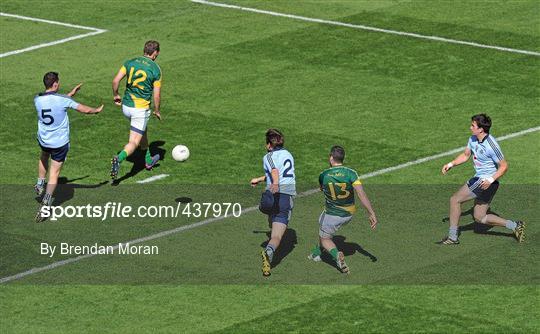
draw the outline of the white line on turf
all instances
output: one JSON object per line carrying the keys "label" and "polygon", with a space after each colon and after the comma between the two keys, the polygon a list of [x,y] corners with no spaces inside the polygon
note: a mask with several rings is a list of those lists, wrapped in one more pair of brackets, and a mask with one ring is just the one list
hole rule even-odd
{"label": "white line on turf", "polygon": [[[182,226],[169,230],[164,231],[144,237],[125,242],[122,244],[137,244],[160,238],[213,223],[227,218],[220,215],[220,217],[207,219],[193,224]],[[31,269],[11,276],[0,278],[0,284],[6,283],[12,281],[37,273],[49,270],[75,262],[95,256],[97,254],[88,254],[55,262],[48,265]],[[402,164],[361,175],[360,178],[365,179],[387,173],[447,156],[455,154],[462,151],[465,147],[461,147],[455,149],[419,159]],[[540,126],[509,134],[504,136],[498,137],[498,142],[535,132],[540,131]],[[296,197],[305,197],[319,192],[319,189],[312,189],[301,193]],[[242,210],[242,214],[254,211],[259,207],[250,207]],[[115,250],[120,247],[116,245],[112,248]]]}
{"label": "white line on turf", "polygon": [[169,176],[169,174],[160,174],[141,180],[137,181],[137,183],[142,184],[151,182],[165,178]]}
{"label": "white line on turf", "polygon": [[[466,147],[461,147],[452,150],[419,159],[388,168],[386,168],[376,171],[360,176],[360,178],[368,178],[383,174],[415,165],[447,156],[451,155],[456,154],[463,151]],[[497,141],[502,141],[513,138],[518,137],[530,133],[540,131],[540,126],[538,127],[531,128],[499,137],[497,137]]]}
{"label": "white line on turf", "polygon": [[84,26],[61,22],[30,17],[0,12],[0,16],[9,17],[19,19],[32,21],[64,26],[72,28],[82,29],[86,30],[90,30],[91,32],[83,34],[77,35],[62,39],[46,43],[39,44],[22,49],[11,51],[4,53],[0,54],[0,58],[22,53],[50,46],[61,44],[70,41],[74,40],[88,37],[100,34],[106,32],[107,30],[91,27]]}
{"label": "white line on turf", "polygon": [[234,5],[219,3],[203,0],[191,0],[191,2],[212,6],[239,10],[274,16],[283,17],[299,20],[317,23],[339,26],[357,29],[377,32],[397,35],[442,42],[454,44],[458,44],[487,49],[492,49],[500,51],[536,56],[540,56],[540,52],[490,45],[467,41],[458,40],[442,37],[425,35],[414,33],[385,29],[370,26],[340,22],[294,15],[259,9]]}
{"label": "white line on turf", "polygon": [[19,15],[0,12],[0,16],[2,16],[14,18],[39,22],[51,24],[64,26],[74,28],[84,29],[86,30],[105,31],[107,30],[105,30],[93,27],[78,25],[62,22],[56,21],[37,18],[24,16]]}

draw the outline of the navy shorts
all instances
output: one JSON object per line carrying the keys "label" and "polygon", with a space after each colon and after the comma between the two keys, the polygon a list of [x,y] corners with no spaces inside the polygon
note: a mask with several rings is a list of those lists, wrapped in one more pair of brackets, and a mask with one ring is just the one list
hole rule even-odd
{"label": "navy shorts", "polygon": [[482,203],[489,204],[492,200],[497,191],[499,186],[499,182],[497,180],[491,184],[489,188],[485,189],[485,190],[481,188],[482,179],[478,177],[472,177],[467,183],[469,190],[476,196],[476,200]]}
{"label": "navy shorts", "polygon": [[69,148],[69,143],[68,143],[63,146],[58,148],[50,148],[44,147],[40,145],[42,151],[50,154],[52,160],[59,162],[63,162],[65,161],[70,147]]}
{"label": "navy shorts", "polygon": [[293,196],[291,195],[280,193],[274,193],[274,206],[275,210],[274,213],[268,215],[268,219],[270,223],[275,222],[284,223],[282,224],[288,225],[290,219],[292,214],[293,204]]}

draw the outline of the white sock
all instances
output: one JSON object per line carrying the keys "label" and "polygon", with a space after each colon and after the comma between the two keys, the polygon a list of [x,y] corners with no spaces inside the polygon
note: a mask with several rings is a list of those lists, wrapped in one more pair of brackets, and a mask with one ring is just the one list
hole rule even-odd
{"label": "white sock", "polygon": [[517,226],[516,222],[509,220],[507,220],[505,227],[513,231],[514,231]]}
{"label": "white sock", "polygon": [[272,262],[273,258],[273,257],[275,250],[270,244],[268,244],[265,250],[269,258],[269,261]]}
{"label": "white sock", "polygon": [[51,194],[47,193],[46,193],[43,198],[42,200],[42,204],[44,205],[51,206],[53,199]]}
{"label": "white sock", "polygon": [[456,227],[450,227],[449,230],[448,237],[454,241],[458,239],[458,228]]}

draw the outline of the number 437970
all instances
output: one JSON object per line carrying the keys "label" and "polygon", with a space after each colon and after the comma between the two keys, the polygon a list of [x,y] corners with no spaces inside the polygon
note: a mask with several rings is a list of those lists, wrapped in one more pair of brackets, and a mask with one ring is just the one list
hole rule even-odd
{"label": "number 437970", "polygon": [[202,217],[206,218],[211,216],[216,218],[219,217],[227,217],[229,216],[240,217],[242,212],[242,208],[240,203],[187,203],[182,210],[181,214],[188,217],[192,217],[197,218]]}

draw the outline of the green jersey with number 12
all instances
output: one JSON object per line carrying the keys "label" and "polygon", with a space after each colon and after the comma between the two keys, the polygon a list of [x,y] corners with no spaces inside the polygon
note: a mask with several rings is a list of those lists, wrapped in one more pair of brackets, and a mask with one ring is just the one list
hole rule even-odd
{"label": "green jersey with number 12", "polygon": [[125,62],[120,70],[127,75],[126,88],[122,102],[126,106],[130,107],[148,109],[150,105],[154,87],[161,87],[161,68],[151,59],[145,56],[141,56]]}

